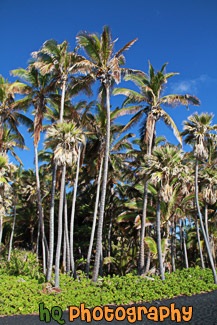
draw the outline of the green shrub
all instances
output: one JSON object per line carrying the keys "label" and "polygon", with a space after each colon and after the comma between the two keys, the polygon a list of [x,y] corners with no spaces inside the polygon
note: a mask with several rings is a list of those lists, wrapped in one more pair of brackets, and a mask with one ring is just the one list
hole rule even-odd
{"label": "green shrub", "polygon": [[29,251],[23,250],[16,250],[16,249],[12,251],[10,262],[7,261],[7,257],[2,257],[1,260],[0,269],[0,273],[7,273],[7,274],[16,276],[20,275],[24,276],[28,276],[31,278],[38,278],[41,270],[39,262],[36,255]]}

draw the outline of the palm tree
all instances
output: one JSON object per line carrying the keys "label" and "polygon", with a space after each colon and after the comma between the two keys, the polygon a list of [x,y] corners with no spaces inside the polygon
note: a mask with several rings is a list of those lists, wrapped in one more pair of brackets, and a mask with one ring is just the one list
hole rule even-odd
{"label": "palm tree", "polygon": [[[46,252],[48,256],[48,250],[47,241],[45,237],[42,202],[40,187],[40,183],[38,161],[38,145],[40,138],[40,134],[43,128],[43,122],[47,107],[46,105],[49,97],[55,90],[55,84],[50,75],[42,75],[35,67],[30,65],[29,69],[20,69],[12,70],[11,73],[13,76],[17,76],[21,78],[27,85],[28,93],[25,97],[19,100],[19,106],[29,107],[33,104],[34,110],[34,139],[35,161],[36,178],[37,192],[37,197],[39,216],[39,220],[42,237],[42,240],[46,248]],[[46,255],[43,256],[44,265],[46,265]],[[46,269],[44,269],[44,273],[46,274]]]}
{"label": "palm tree", "polygon": [[11,129],[9,128],[7,124],[4,124],[3,128],[1,144],[1,151],[4,155],[4,153],[8,154],[9,153],[22,165],[23,165],[22,162],[18,156],[15,151],[15,148],[24,149],[28,149],[24,144],[23,140]]}
{"label": "palm tree", "polygon": [[72,123],[58,123],[48,128],[47,133],[46,147],[52,146],[54,150],[54,159],[56,162],[56,164],[62,166],[62,172],[60,194],[59,206],[58,225],[58,233],[56,253],[55,268],[55,286],[59,288],[59,274],[60,256],[62,236],[62,223],[63,205],[64,199],[65,185],[66,165],[72,166],[73,162],[77,159],[77,141],[83,141],[83,136],[81,130],[74,125],[76,124]]}
{"label": "palm tree", "polygon": [[19,110],[25,108],[19,106],[18,101],[15,101],[15,93],[21,93],[23,94],[28,93],[28,87],[25,85],[17,81],[13,83],[9,83],[7,79],[6,81],[0,74],[0,152],[2,151],[1,147],[3,143],[2,144],[3,129],[5,124],[9,125],[14,132],[20,139],[20,140],[24,145],[24,140],[22,135],[19,131],[18,128],[21,123],[28,126],[32,126],[32,121],[27,117],[19,112]]}
{"label": "palm tree", "polygon": [[157,199],[156,222],[157,244],[158,257],[161,279],[164,280],[165,279],[162,255],[161,240],[161,223],[160,219],[161,207],[161,199],[165,202],[169,202],[172,196],[174,183],[174,180],[178,178],[178,175],[182,175],[184,167],[182,164],[182,152],[171,146],[168,145],[157,148],[156,147],[151,155],[146,155],[146,163],[142,171],[147,174],[147,176],[151,177],[151,180],[155,182],[157,186]]}
{"label": "palm tree", "polygon": [[203,113],[202,112],[200,116],[198,113],[195,113],[189,117],[188,116],[188,121],[184,121],[184,130],[182,133],[183,136],[186,136],[185,141],[188,145],[189,144],[193,145],[193,149],[195,158],[195,200],[199,219],[209,259],[213,274],[215,284],[217,284],[217,277],[212,255],[210,250],[209,243],[204,227],[202,214],[200,208],[198,194],[198,162],[201,160],[207,160],[208,158],[207,140],[211,138],[215,139],[216,135],[214,131],[217,129],[217,125],[211,125],[213,116],[213,114]]}
{"label": "palm tree", "polygon": [[110,90],[113,82],[119,83],[121,79],[121,72],[120,65],[124,63],[123,51],[128,50],[131,45],[136,41],[136,39],[126,44],[122,49],[115,53],[114,52],[114,47],[115,41],[112,41],[111,32],[108,26],[104,26],[100,39],[98,35],[85,32],[80,32],[77,36],[78,45],[82,47],[86,53],[89,59],[90,68],[92,69],[92,73],[101,83],[101,95],[104,104],[104,95],[106,99],[106,110],[107,124],[106,131],[105,150],[104,165],[102,186],[101,193],[100,209],[99,216],[97,236],[97,241],[95,261],[92,279],[95,283],[97,281],[99,269],[102,240],[102,234],[104,210],[105,205],[106,189],[108,169],[110,139]]}
{"label": "palm tree", "polygon": [[[162,118],[166,125],[171,127],[178,141],[182,144],[182,140],[178,130],[173,120],[162,107],[162,105],[176,106],[181,104],[187,106],[190,104],[199,105],[199,101],[196,97],[189,95],[176,95],[174,94],[162,96],[167,80],[178,73],[165,73],[165,70],[167,63],[163,65],[160,71],[155,72],[149,61],[149,75],[147,75],[143,72],[139,72],[127,74],[124,79],[133,81],[140,89],[140,93],[138,92],[123,88],[118,88],[114,89],[113,94],[116,95],[120,94],[126,96],[122,110],[129,113],[136,113],[122,131],[123,132],[131,127],[141,119],[145,113],[146,119],[141,130],[141,135],[147,146],[147,154],[150,155],[152,151],[156,122]],[[143,211],[141,223],[140,246],[139,253],[138,274],[144,274],[144,242],[147,205],[148,182],[145,176],[143,203]],[[126,106],[132,104],[134,106]]]}
{"label": "palm tree", "polygon": [[[39,68],[42,74],[51,73],[54,81],[61,85],[61,100],[59,122],[62,124],[63,120],[65,101],[65,94],[67,89],[71,95],[78,94],[79,91],[84,90],[89,93],[89,86],[93,80],[90,76],[84,77],[74,77],[73,74],[75,75],[81,72],[85,74],[90,70],[86,61],[83,57],[77,54],[76,51],[70,52],[68,48],[68,42],[66,41],[59,45],[58,46],[57,41],[53,40],[49,40],[45,42],[40,50],[32,53],[34,59],[32,64],[37,68]],[[49,251],[49,255],[47,275],[48,282],[51,278],[53,260],[54,238],[54,202],[55,196],[56,176],[57,166],[54,160],[52,176],[51,201],[50,210],[50,228]]]}

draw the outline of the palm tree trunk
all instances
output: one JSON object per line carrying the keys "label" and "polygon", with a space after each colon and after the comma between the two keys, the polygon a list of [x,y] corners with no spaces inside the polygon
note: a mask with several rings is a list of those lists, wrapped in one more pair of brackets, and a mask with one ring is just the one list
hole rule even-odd
{"label": "palm tree trunk", "polygon": [[63,165],[62,170],[61,186],[60,191],[59,207],[58,220],[58,229],[57,246],[56,250],[55,269],[55,287],[59,287],[59,275],[60,257],[61,248],[62,238],[62,229],[63,205],[64,199],[65,183],[66,165]]}
{"label": "palm tree trunk", "polygon": [[[37,144],[35,144],[35,167],[36,177],[37,195],[39,217],[39,221],[41,230],[42,239],[43,255],[43,266],[44,264],[43,270],[46,275],[46,254],[48,257],[48,251],[47,242],[45,238],[44,223],[43,213],[41,196],[40,187],[39,171],[38,164],[38,159]],[[45,248],[44,246],[45,244]]]}
{"label": "palm tree trunk", "polygon": [[66,274],[66,232],[64,228],[64,232],[63,247],[63,259],[62,263],[63,269],[63,273]]}
{"label": "palm tree trunk", "polygon": [[183,220],[181,220],[181,228],[182,234],[183,246],[184,256],[185,264],[185,268],[189,269],[187,268],[189,268],[188,261],[187,250],[185,236],[184,227]]}
{"label": "palm tree trunk", "polygon": [[198,226],[197,215],[196,217],[196,226],[197,236],[199,251],[201,261],[201,265],[203,269],[205,268],[203,256],[201,244],[200,239],[199,224]]}
{"label": "palm tree trunk", "polygon": [[162,281],[165,280],[164,271],[162,256],[161,242],[161,238],[160,221],[160,199],[158,194],[157,203],[157,209],[156,220],[156,224],[157,242],[157,248],[158,256],[159,266],[160,274]]}
{"label": "palm tree trunk", "polygon": [[169,224],[167,221],[166,228],[166,234],[165,247],[164,252],[162,254],[162,260],[163,266],[165,262],[168,249],[169,242],[168,244],[169,238],[169,231],[170,233],[169,228]]}
{"label": "palm tree trunk", "polygon": [[16,204],[14,201],[14,211],[13,222],[11,234],[10,239],[9,247],[8,258],[8,262],[10,262],[11,251],[12,249],[12,244],[14,232],[16,219]]}
{"label": "palm tree trunk", "polygon": [[42,249],[43,263],[43,274],[46,275],[46,257],[45,244],[42,238],[41,237],[42,245]]}
{"label": "palm tree trunk", "polygon": [[71,213],[70,230],[70,255],[71,263],[72,275],[76,276],[75,275],[75,267],[74,263],[73,244],[74,226],[75,207],[77,192],[78,181],[80,165],[81,149],[81,143],[79,146],[78,154],[77,165],[76,176],[73,188],[73,196]]}
{"label": "palm tree trunk", "polygon": [[53,166],[52,178],[51,195],[50,215],[49,228],[49,252],[48,261],[47,272],[46,281],[50,281],[51,280],[52,268],[53,264],[54,246],[54,215],[55,197],[56,177],[57,165],[56,161],[54,161]]}
{"label": "palm tree trunk", "polygon": [[60,122],[61,124],[63,120],[64,108],[65,95],[66,87],[67,78],[65,77],[63,81],[62,87],[61,102],[60,117]]}
{"label": "palm tree trunk", "polygon": [[111,192],[111,196],[110,213],[110,219],[108,233],[108,253],[107,255],[109,259],[108,268],[108,274],[110,273],[110,269],[111,265],[110,261],[111,253],[111,246],[112,232],[113,216],[113,206],[112,199],[113,201],[114,189],[112,185]]}
{"label": "palm tree trunk", "polygon": [[[55,196],[56,176],[57,168],[57,164],[55,160],[54,159],[53,166],[52,178],[51,197],[50,212],[49,233],[49,251],[48,262],[46,280],[49,281],[51,280],[52,268],[53,264],[54,244],[54,214]],[[63,84],[61,98],[60,119],[60,123],[64,122],[63,121],[64,108],[65,94],[66,89],[67,77],[65,77],[63,81]]]}
{"label": "palm tree trunk", "polygon": [[105,204],[106,192],[107,183],[108,167],[109,154],[110,142],[110,89],[109,91],[110,84],[108,81],[105,85],[106,91],[106,102],[107,116],[106,133],[105,150],[104,167],[103,176],[102,187],[100,205],[100,209],[98,223],[97,235],[96,250],[95,260],[92,278],[93,282],[97,282],[100,264],[100,257],[102,246],[102,238],[103,220]]}
{"label": "palm tree trunk", "polygon": [[[145,229],[147,210],[148,188],[148,180],[145,180],[144,191],[143,202],[143,206],[141,222],[140,240],[139,253],[138,273],[138,275],[140,275],[144,274],[145,270],[145,265],[144,252],[145,248],[144,243],[145,233]],[[150,136],[149,143],[147,149],[147,154],[151,156],[153,139],[155,127],[155,120],[153,120]]]}
{"label": "palm tree trunk", "polygon": [[206,235],[203,223],[202,216],[199,205],[198,194],[198,161],[196,158],[195,167],[195,197],[197,209],[198,215],[200,220],[201,228],[203,235],[207,251],[209,259],[213,274],[214,279],[214,283],[217,284],[217,277],[215,268],[212,256],[209,245],[208,239]]}
{"label": "palm tree trunk", "polygon": [[[205,205],[205,227],[206,235],[209,243],[209,239],[208,224],[208,207],[206,202]],[[210,247],[210,242],[209,245]]]}
{"label": "palm tree trunk", "polygon": [[36,253],[38,259],[39,257],[39,246],[40,232],[40,225],[38,221],[37,239],[36,244]]}
{"label": "palm tree trunk", "polygon": [[94,238],[95,231],[96,225],[96,220],[98,208],[99,201],[100,189],[101,179],[103,163],[103,158],[101,161],[100,167],[97,184],[97,189],[95,205],[94,212],[93,222],[92,226],[90,242],[87,256],[86,269],[87,278],[89,276],[89,272],[90,262],[92,250]]}
{"label": "palm tree trunk", "polygon": [[69,239],[68,226],[68,222],[67,205],[67,199],[66,192],[65,190],[64,201],[64,231],[65,235],[66,253],[66,274],[69,274],[70,272],[70,250]]}
{"label": "palm tree trunk", "polygon": [[147,274],[150,268],[151,260],[151,251],[152,250],[148,249],[147,259],[146,262],[145,273],[143,274]]}
{"label": "palm tree trunk", "polygon": [[172,272],[175,272],[176,268],[175,267],[175,258],[174,243],[174,237],[175,237],[174,235],[175,231],[174,218],[173,216],[173,218],[171,230],[171,260],[172,268]]}

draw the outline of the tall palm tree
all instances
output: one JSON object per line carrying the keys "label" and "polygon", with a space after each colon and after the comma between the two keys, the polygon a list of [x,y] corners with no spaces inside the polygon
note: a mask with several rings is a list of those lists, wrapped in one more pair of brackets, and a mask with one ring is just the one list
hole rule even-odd
{"label": "tall palm tree", "polygon": [[[38,145],[40,138],[40,134],[43,128],[43,122],[47,107],[46,105],[49,97],[55,90],[55,82],[51,79],[51,75],[43,75],[32,65],[27,69],[20,69],[12,70],[11,73],[14,76],[20,77],[21,79],[27,86],[26,88],[28,92],[27,96],[18,101],[20,107],[27,107],[33,105],[34,109],[33,113],[34,115],[34,140],[35,162],[36,177],[37,193],[37,197],[39,216],[39,220],[42,237],[42,241],[46,248],[46,252],[48,257],[48,250],[47,241],[45,237],[42,202],[40,187],[39,169],[38,162]],[[43,256],[44,265],[46,265],[46,255]],[[46,274],[46,269],[44,269],[44,273]]]}
{"label": "tall palm tree", "polygon": [[187,121],[184,121],[184,130],[182,133],[183,136],[186,136],[185,141],[188,145],[189,144],[193,145],[193,149],[195,158],[195,200],[199,219],[209,259],[213,274],[215,284],[217,284],[217,277],[213,259],[212,256],[209,245],[209,243],[203,223],[203,217],[200,208],[198,194],[198,162],[201,160],[208,160],[208,155],[207,140],[211,138],[216,139],[216,135],[215,130],[217,130],[217,125],[212,125],[213,114],[203,113],[202,112],[200,116],[198,113],[195,113],[189,117]]}
{"label": "tall palm tree", "polygon": [[[167,63],[163,65],[160,71],[155,72],[150,62],[149,63],[149,74],[147,75],[143,72],[129,73],[131,74],[126,75],[124,79],[133,81],[139,88],[140,92],[138,92],[123,88],[115,88],[112,94],[117,95],[121,94],[126,96],[122,110],[126,113],[136,113],[122,131],[123,132],[136,123],[146,114],[146,118],[141,130],[141,134],[147,146],[147,154],[150,155],[152,151],[154,135],[155,133],[156,122],[162,118],[165,124],[171,127],[178,141],[182,144],[182,140],[179,132],[173,120],[162,107],[163,105],[176,106],[181,104],[187,106],[190,104],[199,105],[199,101],[196,97],[189,95],[177,95],[173,94],[162,96],[167,80],[178,73],[165,73],[165,70]],[[139,253],[138,274],[144,274],[144,244],[145,228],[147,209],[147,203],[148,183],[145,176],[143,203],[143,211],[141,223],[140,246]],[[127,106],[132,104],[134,106]]]}
{"label": "tall palm tree", "polygon": [[[88,168],[89,174],[94,174],[97,179],[97,184],[96,199],[94,209],[93,223],[92,225],[90,242],[88,250],[86,266],[86,270],[87,276],[89,273],[89,269],[94,237],[95,231],[99,200],[100,189],[103,164],[103,159],[105,148],[105,143],[104,138],[106,131],[106,112],[103,106],[98,103],[96,106],[95,113],[93,114],[89,112],[85,114],[85,126],[88,131],[89,135],[87,154],[91,157],[91,162],[88,161]],[[110,151],[109,168],[108,183],[112,183],[112,176],[115,178],[117,173],[121,173],[120,168],[121,162],[123,165],[123,160],[124,154],[118,152],[127,148],[131,148],[131,144],[128,139],[134,136],[132,133],[128,134],[123,137],[117,142],[116,140],[116,136],[124,126],[114,123],[115,118],[113,116],[113,111],[110,114]],[[108,254],[111,247],[109,238],[111,238],[111,222],[108,237]],[[92,163],[93,158],[97,160],[96,164]]]}
{"label": "tall palm tree", "polygon": [[122,49],[115,53],[114,48],[115,41],[112,41],[111,32],[109,26],[104,26],[100,39],[98,35],[85,32],[80,32],[77,36],[78,45],[82,47],[86,53],[89,59],[90,67],[92,69],[92,73],[101,83],[101,97],[106,100],[107,125],[106,129],[105,152],[104,162],[103,179],[102,183],[100,207],[97,236],[97,241],[95,261],[92,279],[95,283],[97,281],[99,269],[102,240],[102,234],[104,210],[105,205],[106,189],[108,168],[110,137],[110,90],[113,82],[119,83],[121,79],[121,72],[120,65],[124,63],[124,57],[122,53],[130,48],[130,46],[138,39],[135,39],[125,45]]}
{"label": "tall palm tree", "polygon": [[[71,96],[77,94],[80,90],[85,90],[89,93],[89,86],[93,80],[90,76],[84,77],[76,77],[72,76],[81,72],[85,74],[90,71],[89,67],[85,59],[74,51],[75,52],[70,52],[67,40],[58,45],[56,41],[51,39],[45,42],[40,50],[32,53],[33,59],[32,64],[37,68],[39,68],[42,74],[51,73],[53,78],[56,83],[61,85],[61,100],[59,122],[62,124],[64,112],[66,90],[70,91]],[[48,282],[51,278],[53,260],[54,240],[54,203],[55,195],[56,177],[57,165],[54,159],[52,178],[51,199],[50,212],[50,227],[49,250],[49,255],[47,275]]]}
{"label": "tall palm tree", "polygon": [[54,150],[54,159],[56,160],[56,164],[62,166],[62,172],[60,194],[59,206],[58,225],[58,233],[56,253],[55,266],[55,286],[59,288],[59,274],[60,256],[62,237],[62,223],[63,207],[65,186],[66,165],[72,166],[73,162],[77,160],[77,151],[76,149],[77,141],[83,141],[83,136],[81,131],[78,127],[77,129],[75,124],[71,122],[72,123],[58,123],[48,128],[47,133],[46,147],[52,146]]}
{"label": "tall palm tree", "polygon": [[165,202],[169,202],[171,198],[172,194],[172,189],[174,185],[171,182],[178,178],[179,175],[182,175],[184,167],[182,164],[182,152],[176,148],[175,148],[168,145],[157,148],[156,147],[151,155],[146,155],[146,163],[142,171],[147,174],[156,184],[158,189],[157,192],[157,199],[156,222],[157,244],[158,257],[161,279],[164,280],[165,279],[162,255],[161,240],[161,223],[160,219],[161,205],[161,200]]}

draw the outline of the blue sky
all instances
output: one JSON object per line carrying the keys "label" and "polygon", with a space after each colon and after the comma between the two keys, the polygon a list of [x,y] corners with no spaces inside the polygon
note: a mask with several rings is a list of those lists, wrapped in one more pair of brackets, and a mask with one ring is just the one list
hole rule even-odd
{"label": "blue sky", "polygon": [[[31,52],[39,49],[45,40],[53,38],[60,43],[66,39],[71,45],[72,50],[75,46],[75,38],[77,33],[82,30],[101,33],[103,25],[109,25],[112,30],[113,39],[119,38],[116,44],[116,51],[137,36],[138,40],[129,51],[125,53],[126,59],[126,67],[148,71],[148,59],[157,71],[164,63],[168,61],[167,72],[179,72],[179,75],[169,79],[165,93],[194,94],[201,100],[201,107],[191,107],[188,112],[185,107],[178,107],[174,109],[168,108],[167,112],[171,115],[180,130],[182,129],[182,123],[192,112],[211,112],[215,113],[217,105],[217,45],[216,41],[217,29],[217,0],[154,0],[150,1],[144,0],[113,0],[107,1],[91,0],[76,1],[66,0],[59,1],[53,0],[35,1],[19,0],[0,0],[0,32],[1,50],[0,73],[11,81],[15,80],[10,76],[10,70],[21,67],[25,68]],[[33,168],[33,160],[32,139],[27,135],[26,145],[30,148],[30,152],[18,152],[26,168]],[[165,135],[172,143],[177,143],[172,132],[160,122],[157,128],[158,135]],[[112,107],[120,106],[123,100],[122,95],[111,98]],[[121,82],[121,87],[132,88],[135,86],[130,82]],[[121,122],[126,123],[130,118],[121,118]],[[217,123],[216,115],[213,123]],[[137,133],[139,127],[133,130]],[[76,102],[79,97],[72,100]]]}

